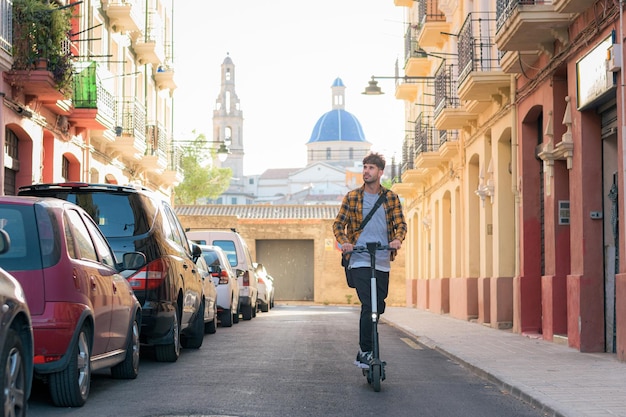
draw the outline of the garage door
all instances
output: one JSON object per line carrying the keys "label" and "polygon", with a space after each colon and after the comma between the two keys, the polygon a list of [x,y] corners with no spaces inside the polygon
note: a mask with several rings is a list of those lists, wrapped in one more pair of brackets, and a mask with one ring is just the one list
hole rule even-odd
{"label": "garage door", "polygon": [[269,274],[274,278],[275,288],[275,301],[314,301],[314,240],[256,240],[256,260],[264,265]]}

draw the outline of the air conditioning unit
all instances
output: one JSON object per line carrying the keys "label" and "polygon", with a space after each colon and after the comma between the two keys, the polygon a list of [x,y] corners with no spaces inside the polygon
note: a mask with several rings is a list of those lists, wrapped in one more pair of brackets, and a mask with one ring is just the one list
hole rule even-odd
{"label": "air conditioning unit", "polygon": [[612,44],[607,50],[607,71],[614,72],[618,72],[621,68],[622,46],[621,44]]}

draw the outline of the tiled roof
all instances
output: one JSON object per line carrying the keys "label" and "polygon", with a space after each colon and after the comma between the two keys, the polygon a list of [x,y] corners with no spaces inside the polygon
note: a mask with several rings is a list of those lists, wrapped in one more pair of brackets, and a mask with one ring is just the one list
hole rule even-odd
{"label": "tiled roof", "polygon": [[242,219],[334,219],[339,211],[340,204],[335,205],[177,205],[175,208],[176,214],[180,216],[235,216]]}
{"label": "tiled roof", "polygon": [[301,169],[302,168],[282,168],[278,169],[268,169],[261,174],[260,179],[288,179],[289,175]]}

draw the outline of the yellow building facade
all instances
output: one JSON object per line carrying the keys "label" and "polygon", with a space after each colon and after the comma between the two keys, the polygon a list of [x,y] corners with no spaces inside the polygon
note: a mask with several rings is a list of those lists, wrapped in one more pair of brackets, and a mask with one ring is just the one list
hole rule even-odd
{"label": "yellow building facade", "polygon": [[515,159],[512,154],[515,144],[515,108],[514,104],[515,76],[502,71],[495,41],[496,13],[479,10],[469,2],[408,1],[396,0],[395,5],[405,8],[408,23],[405,38],[404,76],[397,79],[396,97],[405,101],[406,131],[410,132],[404,140],[400,182],[392,186],[404,199],[409,232],[405,247],[407,251],[407,304],[420,308],[466,320],[474,319],[497,328],[510,328],[513,324],[513,282],[516,264],[515,253]]}

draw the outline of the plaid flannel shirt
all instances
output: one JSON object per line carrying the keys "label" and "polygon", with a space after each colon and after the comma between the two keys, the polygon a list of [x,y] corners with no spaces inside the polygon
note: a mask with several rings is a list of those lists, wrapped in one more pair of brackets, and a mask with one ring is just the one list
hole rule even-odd
{"label": "plaid flannel shirt", "polygon": [[[333,232],[338,243],[341,244],[350,243],[355,244],[360,234],[357,230],[363,219],[363,203],[364,185],[363,187],[349,191],[344,197],[339,211],[333,223]],[[386,214],[388,242],[398,239],[402,242],[405,238],[407,231],[407,225],[402,210],[400,199],[396,193],[382,186],[380,193],[386,193],[386,200],[382,204]]]}

